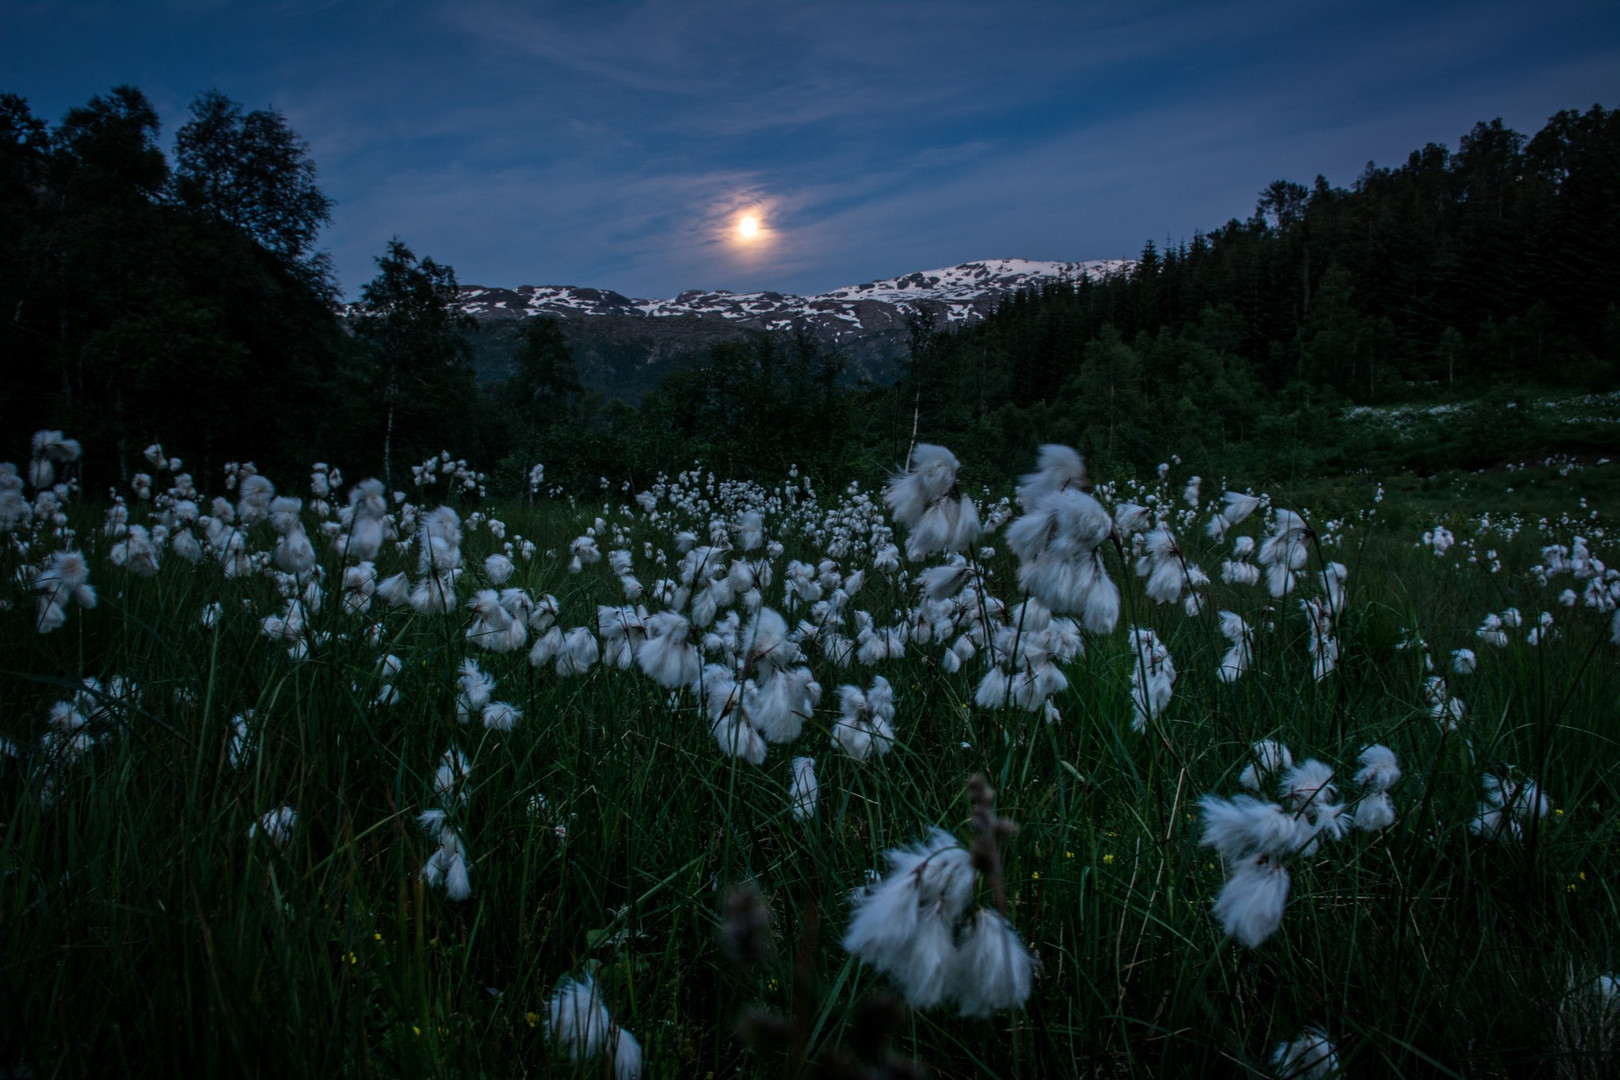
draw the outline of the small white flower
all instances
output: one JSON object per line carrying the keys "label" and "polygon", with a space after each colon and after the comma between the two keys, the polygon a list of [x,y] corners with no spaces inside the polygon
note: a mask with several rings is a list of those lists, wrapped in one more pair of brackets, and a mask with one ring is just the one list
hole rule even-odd
{"label": "small white flower", "polygon": [[1291,1041],[1277,1045],[1272,1054],[1272,1064],[1279,1080],[1329,1080],[1340,1075],[1339,1065],[1334,1047],[1322,1030],[1313,1026]]}
{"label": "small white flower", "polygon": [[794,817],[801,821],[808,820],[814,816],[818,801],[818,783],[815,771],[815,759],[805,756],[799,756],[792,760],[793,779],[790,791],[790,800]]}
{"label": "small white flower", "polygon": [[252,825],[247,833],[250,840],[264,834],[277,848],[284,848],[291,839],[296,822],[296,812],[291,806],[284,806],[266,813],[259,822]]}

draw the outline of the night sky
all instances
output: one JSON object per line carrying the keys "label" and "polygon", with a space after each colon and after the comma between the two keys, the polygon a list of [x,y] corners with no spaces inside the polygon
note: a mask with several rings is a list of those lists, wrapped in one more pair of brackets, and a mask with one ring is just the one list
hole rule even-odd
{"label": "night sky", "polygon": [[[122,82],[142,88],[163,116],[166,148],[197,93],[215,88],[250,108],[275,107],[308,142],[325,192],[338,203],[322,244],[332,253],[343,292],[356,294],[390,236],[455,268],[462,283],[591,285],[649,298],[693,288],[809,292],[982,258],[1134,258],[1146,239],[1173,243],[1252,212],[1258,190],[1277,178],[1350,185],[1369,161],[1391,166],[1428,141],[1455,146],[1476,121],[1496,118],[1529,135],[1560,109],[1620,104],[1620,2],[1335,3],[1242,1],[1231,3],[591,3],[182,2],[36,3],[0,0],[0,90],[22,94],[47,121]],[[751,211],[762,227],[753,242],[739,241],[735,225]]]}

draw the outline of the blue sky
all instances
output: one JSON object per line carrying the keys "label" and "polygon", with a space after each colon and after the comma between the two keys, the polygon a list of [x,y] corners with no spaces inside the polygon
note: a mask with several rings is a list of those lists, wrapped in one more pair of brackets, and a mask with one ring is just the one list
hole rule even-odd
{"label": "blue sky", "polygon": [[[346,294],[358,291],[390,236],[455,267],[463,284],[584,284],[652,298],[695,287],[809,292],[980,258],[1133,258],[1146,239],[1177,241],[1251,212],[1259,189],[1277,178],[1350,184],[1369,160],[1392,165],[1431,140],[1453,146],[1474,122],[1498,117],[1528,135],[1559,109],[1620,105],[1620,5],[1610,0],[1439,3],[1236,0],[1230,3],[934,2],[387,2],[383,0],[175,0],[165,3],[0,1],[0,90],[20,93],[47,120],[120,82],[140,86],[159,109],[169,141],[196,93],[213,88],[251,108],[276,107],[309,143],[323,189],[338,202],[324,239]],[[744,211],[760,216],[761,239],[738,243],[734,224]]]}

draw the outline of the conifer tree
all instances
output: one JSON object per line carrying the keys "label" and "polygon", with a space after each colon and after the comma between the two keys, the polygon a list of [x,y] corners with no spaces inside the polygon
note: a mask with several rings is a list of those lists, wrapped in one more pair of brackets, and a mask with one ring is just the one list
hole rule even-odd
{"label": "conifer tree", "polygon": [[467,418],[476,397],[468,336],[474,320],[453,308],[458,288],[453,268],[426,257],[420,259],[398,237],[390,241],[385,254],[376,258],[379,274],[363,288],[354,332],[362,353],[365,394],[381,411],[384,478],[391,483],[392,454],[397,427],[409,423],[413,437],[426,445],[443,440]]}

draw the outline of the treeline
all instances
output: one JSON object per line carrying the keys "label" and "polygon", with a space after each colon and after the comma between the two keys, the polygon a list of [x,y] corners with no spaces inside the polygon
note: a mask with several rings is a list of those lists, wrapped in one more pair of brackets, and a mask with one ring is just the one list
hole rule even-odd
{"label": "treeline", "polygon": [[17,94],[0,95],[0,316],[0,352],[8,360],[0,394],[0,460],[20,460],[29,433],[44,426],[67,430],[85,445],[83,483],[95,493],[145,467],[141,450],[156,438],[211,490],[224,463],[251,459],[284,475],[323,458],[371,471],[452,445],[468,454],[499,451],[501,440],[474,385],[464,325],[446,305],[455,294],[454,272],[394,242],[378,259],[379,271],[348,318],[340,318],[329,260],[316,246],[333,204],[319,189],[306,145],[274,110],[248,111],[218,93],[201,94],[165,154],[158,114],[140,90],[126,86],[96,97],[48,127]]}
{"label": "treeline", "polygon": [[331,207],[316,187],[302,145],[275,114],[248,113],[216,94],[197,99],[192,120],[180,130],[173,163],[158,145],[158,114],[140,91],[124,86],[71,111],[49,130],[17,95],[0,96],[0,323],[7,372],[0,398],[0,426],[8,435],[3,457],[15,460],[18,438],[42,426],[65,428],[87,445],[87,482],[108,482],[138,463],[147,440],[162,436],[196,468],[242,454],[294,455],[300,445],[319,444],[332,413],[322,399],[339,375],[347,341],[332,314],[331,274],[313,242]]}
{"label": "treeline", "polygon": [[[926,431],[955,439],[971,453],[1016,467],[1041,438],[1064,438],[1121,463],[1149,464],[1172,446],[1184,454],[1248,453],[1254,464],[1301,453],[1319,466],[1346,465],[1368,448],[1340,422],[1345,406],[1460,400],[1506,401],[1561,388],[1615,388],[1620,327],[1620,112],[1596,106],[1584,113],[1562,111],[1530,139],[1495,123],[1476,125],[1454,152],[1432,143],[1395,168],[1368,167],[1349,189],[1278,181],[1261,192],[1252,216],[1164,250],[1149,242],[1132,274],[1099,282],[1059,283],[1004,304],[983,323],[928,340],[904,379]],[[1482,463],[1525,446],[1499,430],[1494,445],[1426,447],[1408,463],[1420,467]]]}
{"label": "treeline", "polygon": [[[891,384],[850,385],[838,354],[804,334],[751,335],[675,365],[636,407],[587,392],[556,322],[534,318],[523,324],[511,380],[482,388],[474,382],[468,321],[455,312],[455,271],[394,241],[377,259],[378,274],[341,313],[329,264],[316,244],[332,213],[304,144],[274,110],[247,111],[217,93],[200,95],[166,155],[155,110],[138,90],[121,86],[47,127],[15,94],[0,97],[0,348],[10,363],[0,390],[0,461],[24,456],[26,433],[49,425],[85,442],[87,487],[126,480],[154,437],[200,474],[247,457],[283,476],[321,459],[403,480],[410,465],[445,447],[491,469],[498,488],[523,491],[531,464],[545,462],[548,481],[581,491],[703,461],[727,474],[777,475],[796,463],[827,484],[899,461],[914,436],[947,443],[987,475],[1014,475],[1040,441],[1072,442],[1112,468],[1150,467],[1169,452],[1252,470],[1476,466],[1535,448],[1545,431],[1497,422],[1518,399],[1555,388],[1614,388],[1620,347],[1620,110],[1563,111],[1529,139],[1496,123],[1476,125],[1454,152],[1432,143],[1395,168],[1368,167],[1349,189],[1279,180],[1261,192],[1252,216],[1162,250],[1150,241],[1131,275],[1054,285],[1010,299],[983,322],[948,334],[917,320],[908,358]],[[1346,406],[1484,399],[1492,403],[1466,437],[1416,448],[1383,446],[1344,420]]]}

